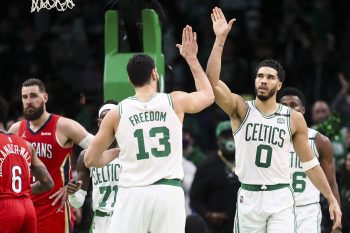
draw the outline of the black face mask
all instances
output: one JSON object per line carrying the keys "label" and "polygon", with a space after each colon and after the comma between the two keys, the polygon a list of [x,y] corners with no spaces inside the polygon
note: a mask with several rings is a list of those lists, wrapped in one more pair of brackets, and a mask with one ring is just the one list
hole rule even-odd
{"label": "black face mask", "polygon": [[187,149],[190,143],[191,142],[187,139],[183,139],[182,142],[183,150]]}
{"label": "black face mask", "polygon": [[223,156],[229,160],[234,160],[235,156],[235,143],[233,139],[229,139],[223,140],[225,139],[221,140],[220,140],[219,144],[219,148],[221,151]]}

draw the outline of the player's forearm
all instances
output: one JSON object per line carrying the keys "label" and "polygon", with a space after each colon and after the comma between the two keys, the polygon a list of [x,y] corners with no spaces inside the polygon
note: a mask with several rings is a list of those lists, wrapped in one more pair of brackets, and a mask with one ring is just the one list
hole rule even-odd
{"label": "player's forearm", "polygon": [[33,194],[37,194],[48,191],[54,187],[54,183],[50,175],[45,167],[41,166],[32,166],[31,170],[33,175],[38,181],[32,184],[31,185],[31,189]]}
{"label": "player's forearm", "polygon": [[102,156],[93,156],[93,153],[89,154],[89,148],[84,157],[84,162],[86,167],[102,167],[106,165],[112,161],[119,156],[120,150],[119,148],[115,148],[104,151],[101,155]]}
{"label": "player's forearm", "polygon": [[329,184],[333,194],[337,201],[339,205],[341,205],[340,201],[340,197],[338,188],[335,178],[331,181],[329,181]]}
{"label": "player's forearm", "polygon": [[222,54],[225,41],[226,40],[222,39],[216,38],[210,56],[208,60],[207,66],[206,73],[209,79],[211,86],[213,87],[217,86],[220,78],[221,66]]}
{"label": "player's forearm", "polygon": [[203,97],[201,101],[204,102],[208,102],[208,104],[206,105],[212,104],[214,100],[214,95],[209,81],[197,58],[193,56],[193,58],[186,59],[187,62],[191,70],[192,74],[194,78],[196,90],[201,93]]}
{"label": "player's forearm", "polygon": [[325,197],[329,202],[334,200],[335,198],[329,185],[326,177],[323,171],[320,166],[321,165],[318,165],[307,171],[306,172],[306,173],[308,177],[314,185]]}

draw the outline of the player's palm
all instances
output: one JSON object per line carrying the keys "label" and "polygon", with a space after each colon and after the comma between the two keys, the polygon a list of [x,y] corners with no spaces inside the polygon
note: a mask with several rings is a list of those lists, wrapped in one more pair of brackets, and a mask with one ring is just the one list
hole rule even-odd
{"label": "player's palm", "polygon": [[193,57],[197,57],[196,56],[198,52],[197,36],[195,32],[192,32],[192,28],[191,27],[187,25],[183,30],[182,39],[182,44],[178,44],[176,45],[179,49],[181,55],[186,59]]}
{"label": "player's palm", "polygon": [[216,36],[217,37],[222,38],[226,38],[232,27],[232,26],[236,19],[231,19],[228,23],[223,13],[220,8],[215,7],[212,12],[211,17],[213,24],[213,30]]}

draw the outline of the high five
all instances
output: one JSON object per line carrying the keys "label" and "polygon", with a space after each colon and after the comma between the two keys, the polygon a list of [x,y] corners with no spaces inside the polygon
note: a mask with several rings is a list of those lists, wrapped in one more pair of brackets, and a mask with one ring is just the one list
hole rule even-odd
{"label": "high five", "polygon": [[290,172],[289,165],[290,159],[289,150],[292,145],[299,156],[305,171],[309,178],[328,200],[331,218],[334,219],[334,229],[340,225],[341,213],[339,206],[331,190],[317,159],[313,155],[308,142],[308,130],[302,114],[276,103],[276,94],[281,89],[285,76],[284,68],[275,60],[265,60],[259,63],[256,69],[255,86],[256,98],[252,101],[244,101],[242,97],[230,91],[228,87],[220,79],[221,61],[222,53],[226,38],[236,19],[231,19],[228,24],[221,9],[214,8],[211,17],[216,38],[209,58],[206,72],[214,91],[215,101],[230,117],[236,145],[236,172],[242,184],[241,188],[238,194],[237,207],[235,222],[235,232],[282,232],[291,233],[295,231],[294,201],[292,192],[290,188]]}

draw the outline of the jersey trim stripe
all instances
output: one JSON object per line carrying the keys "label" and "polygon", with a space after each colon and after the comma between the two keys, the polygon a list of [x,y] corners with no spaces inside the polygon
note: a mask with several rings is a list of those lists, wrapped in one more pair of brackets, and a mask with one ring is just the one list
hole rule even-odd
{"label": "jersey trim stripe", "polygon": [[142,101],[140,100],[135,96],[128,97],[127,99],[134,100],[142,103],[146,103],[151,101],[158,93],[157,91],[156,93],[155,93],[150,97],[149,98],[147,101]]}
{"label": "jersey trim stripe", "polygon": [[315,202],[311,203],[302,205],[298,205],[295,207],[305,207],[310,205],[319,204],[319,202]]}
{"label": "jersey trim stripe", "polygon": [[312,137],[310,141],[311,141],[311,147],[315,156],[318,158],[319,156],[315,142],[315,136],[317,133],[317,131],[315,131],[315,135],[313,135],[313,139]]}
{"label": "jersey trim stripe", "polygon": [[169,185],[173,186],[182,187],[182,183],[180,179],[162,179],[154,183],[154,185],[162,184],[163,185]]}
{"label": "jersey trim stripe", "polygon": [[295,198],[293,190],[289,185],[288,188],[291,192],[293,199],[293,207],[294,223],[294,233],[298,232],[297,231],[297,222],[296,209],[296,205]]}
{"label": "jersey trim stripe", "polygon": [[63,185],[64,185],[68,184],[69,180],[70,162],[70,158],[69,153],[67,156],[66,154],[66,158],[63,161],[60,167],[61,176]]}
{"label": "jersey trim stripe", "polygon": [[280,103],[276,112],[270,115],[266,115],[261,112],[256,106],[255,104],[255,100],[253,100],[252,103],[253,106],[261,115],[262,116],[267,119],[272,118],[276,116],[276,113],[279,113],[281,111],[282,107],[282,106]]}
{"label": "jersey trim stripe", "polygon": [[287,127],[289,132],[290,138],[290,142],[293,143],[292,137],[291,122],[290,123],[291,117],[291,109],[288,109],[287,112],[288,117],[286,118],[288,118],[287,121]]}
{"label": "jersey trim stripe", "polygon": [[119,113],[121,117],[122,114],[122,103],[119,103]]}
{"label": "jersey trim stripe", "polygon": [[172,101],[170,94],[167,94],[167,95],[169,102],[170,106],[174,109]]}
{"label": "jersey trim stripe", "polygon": [[[236,210],[235,225],[235,233],[239,233],[240,232],[239,227],[239,211],[238,200],[236,203]],[[237,194],[237,198],[238,197],[240,196],[241,188],[240,188]]]}
{"label": "jersey trim stripe", "polygon": [[71,221],[71,210],[69,205],[66,201],[65,206],[65,232],[69,233],[73,233],[73,231]]}
{"label": "jersey trim stripe", "polygon": [[249,115],[250,111],[250,106],[246,103],[248,102],[245,102],[247,106],[247,108],[248,108],[245,116],[243,120],[240,124],[238,128],[234,131],[233,132],[233,136],[235,136],[243,126],[247,119]]}
{"label": "jersey trim stripe", "polygon": [[31,134],[35,135],[39,133],[42,129],[46,127],[46,126],[50,121],[52,118],[53,114],[50,114],[49,118],[48,118],[44,124],[36,131],[34,132],[30,127],[30,123],[31,122],[27,121],[27,126],[26,124],[27,129],[31,132]]}

